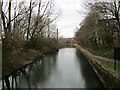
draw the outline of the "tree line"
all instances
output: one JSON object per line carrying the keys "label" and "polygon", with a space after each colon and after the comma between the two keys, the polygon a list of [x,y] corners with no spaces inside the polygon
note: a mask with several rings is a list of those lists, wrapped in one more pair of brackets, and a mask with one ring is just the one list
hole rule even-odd
{"label": "tree line", "polygon": [[77,42],[81,45],[86,48],[90,48],[88,49],[93,50],[104,48],[116,48],[120,46],[120,37],[119,39],[120,35],[120,10],[119,12],[120,6],[120,2],[114,1],[110,1],[112,2],[98,2],[90,3],[87,5],[89,8],[89,12],[82,23],[79,25],[81,26],[77,31],[75,37],[77,38]]}
{"label": "tree line", "polygon": [[3,55],[3,59],[6,57],[14,57],[14,55],[23,50],[33,49],[40,50],[44,47],[50,47],[54,48],[57,47],[57,38],[56,40],[58,33],[57,28],[54,21],[58,18],[59,14],[60,13],[55,12],[54,4],[54,0],[31,0],[27,1],[23,0],[9,0],[8,2],[4,1],[1,1],[0,4],[2,23],[2,45],[3,43],[2,49]]}

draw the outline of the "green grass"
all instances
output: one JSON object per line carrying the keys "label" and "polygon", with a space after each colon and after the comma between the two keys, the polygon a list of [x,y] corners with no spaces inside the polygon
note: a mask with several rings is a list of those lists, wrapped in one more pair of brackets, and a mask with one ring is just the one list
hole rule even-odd
{"label": "green grass", "polygon": [[120,73],[120,65],[116,65],[116,70],[114,70],[114,64],[113,64],[109,62],[98,59],[95,60],[97,61],[104,65],[110,69],[111,69],[118,73],[119,75]]}
{"label": "green grass", "polygon": [[97,55],[98,55],[108,58],[114,58],[114,49],[102,48],[104,49],[100,49],[95,51]]}

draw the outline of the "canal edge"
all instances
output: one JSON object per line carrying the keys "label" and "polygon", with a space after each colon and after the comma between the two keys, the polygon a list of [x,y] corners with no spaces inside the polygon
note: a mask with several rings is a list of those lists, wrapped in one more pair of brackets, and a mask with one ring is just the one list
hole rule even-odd
{"label": "canal edge", "polygon": [[15,69],[7,75],[1,78],[3,79],[1,79],[2,85],[2,89],[4,90],[5,89],[4,85],[6,84],[6,88],[9,90],[11,85],[10,81],[10,77],[17,78],[15,77],[23,71],[26,71],[24,70],[28,67],[32,67],[34,63],[38,63],[36,62],[41,61],[41,57],[42,59],[46,54],[58,52],[59,50],[60,49],[51,51],[48,50],[47,52],[43,52],[40,56],[33,57],[31,62],[26,63],[19,67]]}
{"label": "canal edge", "polygon": [[76,48],[80,50],[87,58],[93,69],[102,83],[103,83],[104,87],[109,89],[116,88],[120,88],[120,84],[119,86],[120,80],[120,75],[116,75],[115,73],[112,73],[112,71],[106,67],[104,66],[100,63],[95,60],[95,56],[94,58],[93,55],[91,53],[87,53],[88,51],[80,46],[80,45],[75,44]]}

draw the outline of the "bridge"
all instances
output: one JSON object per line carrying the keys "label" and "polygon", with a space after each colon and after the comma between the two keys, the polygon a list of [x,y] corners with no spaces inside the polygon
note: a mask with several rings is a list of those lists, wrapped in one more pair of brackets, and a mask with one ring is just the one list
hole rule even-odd
{"label": "bridge", "polygon": [[65,41],[65,46],[68,47],[74,47],[73,43],[74,45],[76,42],[76,38],[64,38],[66,42]]}

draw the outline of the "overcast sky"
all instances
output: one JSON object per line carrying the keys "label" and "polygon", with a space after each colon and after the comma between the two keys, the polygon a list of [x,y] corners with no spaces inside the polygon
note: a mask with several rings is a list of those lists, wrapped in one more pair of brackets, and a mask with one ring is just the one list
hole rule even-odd
{"label": "overcast sky", "polygon": [[[74,34],[76,27],[78,27],[82,20],[83,20],[85,9],[84,5],[85,1],[86,0],[55,0],[55,3],[56,7],[60,12],[60,16],[57,22],[57,26],[59,30],[59,36],[68,37],[73,37],[74,35]],[[79,11],[80,13],[77,12]]]}
{"label": "overcast sky", "polygon": [[[57,22],[57,26],[59,30],[59,36],[68,37],[73,37],[74,35],[74,34],[76,27],[80,26],[79,25],[82,21],[85,16],[85,10],[86,12],[85,6],[84,4],[88,2],[102,1],[106,2],[107,1],[113,1],[111,0],[55,0],[55,4],[57,9],[60,10],[60,14],[61,13],[58,21]],[[79,11],[80,13],[77,12]]]}
{"label": "overcast sky", "polygon": [[[83,5],[87,2],[99,1],[97,0],[55,0],[55,9],[57,9],[57,11],[60,11],[60,16],[58,20],[56,22],[57,27],[59,31],[59,36],[68,37],[73,37],[74,35],[75,30],[76,32],[76,27],[79,27],[79,25],[83,20],[85,16],[85,11],[86,13],[85,5]],[[5,0],[3,1],[7,1],[9,0]],[[25,0],[28,1],[30,0]],[[107,0],[102,0],[105,1]]]}

